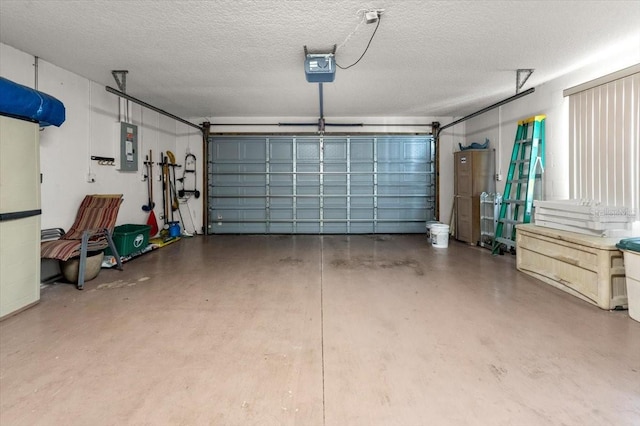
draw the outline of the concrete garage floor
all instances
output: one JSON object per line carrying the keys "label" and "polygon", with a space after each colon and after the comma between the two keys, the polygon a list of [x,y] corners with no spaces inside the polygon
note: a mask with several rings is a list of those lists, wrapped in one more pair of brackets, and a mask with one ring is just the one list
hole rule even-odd
{"label": "concrete garage floor", "polygon": [[217,236],[186,239],[126,263],[124,272],[104,270],[80,292],[67,283],[43,288],[41,304],[0,323],[0,425],[203,424],[220,425],[640,425],[640,324],[630,319],[625,311],[607,312],[516,271],[512,255],[492,257],[489,251],[452,241],[447,249],[430,248],[422,235],[380,236]]}

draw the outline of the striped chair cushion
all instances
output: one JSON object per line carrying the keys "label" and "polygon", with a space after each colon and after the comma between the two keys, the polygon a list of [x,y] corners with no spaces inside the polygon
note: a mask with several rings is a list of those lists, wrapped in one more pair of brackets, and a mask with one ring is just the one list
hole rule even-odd
{"label": "striped chair cushion", "polygon": [[80,205],[75,221],[69,230],[58,240],[41,242],[41,257],[63,260],[67,260],[80,254],[82,236],[84,231],[90,231],[88,251],[94,251],[104,249],[108,245],[104,233],[98,231],[104,229],[113,232],[122,198],[122,194],[113,195],[87,195]]}

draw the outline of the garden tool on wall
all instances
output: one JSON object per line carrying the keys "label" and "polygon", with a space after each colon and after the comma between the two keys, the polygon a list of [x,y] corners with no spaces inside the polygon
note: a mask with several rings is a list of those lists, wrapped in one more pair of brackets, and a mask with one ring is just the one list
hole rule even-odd
{"label": "garden tool on wall", "polygon": [[163,208],[163,215],[162,219],[163,219],[165,225],[167,225],[168,219],[167,217],[168,213],[167,205],[166,190],[165,169],[165,164],[164,166],[165,159],[164,155],[161,151],[160,156],[160,162],[158,163],[160,166],[160,173],[162,184]]}
{"label": "garden tool on wall", "polygon": [[154,207],[152,200],[152,180],[151,176],[152,172],[152,165],[153,163],[149,160],[149,156],[146,156],[144,163],[146,171],[145,178],[147,183],[148,197],[148,203],[142,206],[142,210],[146,212],[152,211]]}
{"label": "garden tool on wall", "polygon": [[153,170],[152,151],[151,149],[148,157],[146,162],[145,160],[145,165],[147,168],[147,173],[148,187],[149,195],[148,193],[149,201],[148,210],[145,210],[145,206],[141,207],[146,211],[149,211],[149,215],[147,221],[147,225],[151,226],[150,232],[150,236],[154,236],[158,233],[159,229],[156,217],[154,211],[155,204],[153,201]]}
{"label": "garden tool on wall", "polygon": [[[173,221],[173,211],[171,207],[171,198],[170,181],[169,168],[168,157],[165,155],[163,158],[162,168],[163,172],[163,183],[165,206],[165,212],[166,210],[165,219],[165,228],[170,221]],[[169,213],[171,213],[171,220],[169,218]]]}
{"label": "garden tool on wall", "polygon": [[178,192],[176,189],[176,168],[182,167],[175,162],[175,156],[171,151],[167,151],[167,155],[169,158],[169,164],[170,170],[169,183],[171,191],[172,197],[172,212],[177,210],[181,225],[182,225],[182,236],[192,236],[191,234],[187,233],[184,227],[185,223],[180,208],[180,204],[178,198]]}
{"label": "garden tool on wall", "polygon": [[[200,192],[196,188],[197,183],[196,164],[196,158],[194,154],[188,153],[185,157],[185,166],[184,166],[182,178],[177,179],[182,185],[182,189],[178,191],[179,198],[183,198],[187,194],[193,194],[196,199],[200,197]],[[187,174],[193,174],[193,188],[195,189],[190,190],[186,189],[187,185],[186,182],[186,178]]]}
{"label": "garden tool on wall", "polygon": [[169,174],[169,181],[171,192],[170,190],[171,196],[171,205],[172,211],[178,210],[179,206],[177,193],[175,189],[176,188],[175,181],[175,168],[180,167],[176,162],[175,155],[170,151],[166,152],[169,162],[168,167],[170,167]]}

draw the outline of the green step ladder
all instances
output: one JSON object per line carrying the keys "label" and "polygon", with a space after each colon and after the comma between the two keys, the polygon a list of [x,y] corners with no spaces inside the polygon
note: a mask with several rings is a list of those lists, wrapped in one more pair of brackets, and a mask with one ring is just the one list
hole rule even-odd
{"label": "green step ladder", "polygon": [[[506,182],[499,214],[492,251],[493,254],[501,253],[505,248],[511,251],[515,250],[516,224],[530,223],[533,204],[535,181],[541,180],[544,169],[545,135],[545,115],[537,115],[530,118],[519,121]],[[540,172],[537,171],[540,165]]]}

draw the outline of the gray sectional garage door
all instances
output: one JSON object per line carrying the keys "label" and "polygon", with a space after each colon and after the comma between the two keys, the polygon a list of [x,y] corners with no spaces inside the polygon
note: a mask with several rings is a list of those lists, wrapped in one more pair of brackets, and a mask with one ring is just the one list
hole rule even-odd
{"label": "gray sectional garage door", "polygon": [[209,141],[208,176],[209,192],[208,205],[209,217],[208,230],[210,234],[233,233],[298,233],[315,234],[370,233],[421,233],[425,231],[425,222],[434,218],[435,183],[434,174],[434,142],[430,135],[415,136],[356,136],[212,136]]}

